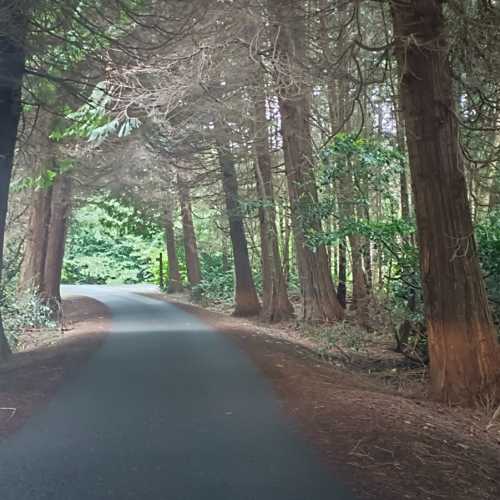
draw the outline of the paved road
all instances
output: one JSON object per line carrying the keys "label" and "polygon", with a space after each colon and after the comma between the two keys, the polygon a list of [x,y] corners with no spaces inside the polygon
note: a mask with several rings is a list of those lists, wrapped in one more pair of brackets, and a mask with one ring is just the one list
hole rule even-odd
{"label": "paved road", "polygon": [[281,408],[271,388],[246,357],[227,338],[171,305],[137,295],[127,288],[86,286],[77,288],[67,287],[64,292],[91,296],[110,306],[113,316],[112,333],[75,379],[66,383],[44,411],[31,418],[21,431],[0,444],[0,500],[101,500],[350,500],[311,448],[305,443]]}

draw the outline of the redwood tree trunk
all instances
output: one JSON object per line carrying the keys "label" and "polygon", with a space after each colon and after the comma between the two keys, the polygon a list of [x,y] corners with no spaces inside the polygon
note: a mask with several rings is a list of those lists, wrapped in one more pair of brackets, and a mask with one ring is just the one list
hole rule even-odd
{"label": "redwood tree trunk", "polygon": [[[12,30],[13,20],[17,20],[24,24],[16,11],[10,20],[7,12],[3,12],[4,18],[0,20],[0,284],[1,282],[1,269],[3,265],[3,249],[9,190],[19,121],[21,110],[21,88],[24,70],[25,55],[21,45],[22,41],[14,41],[7,33]],[[1,314],[0,310],[0,360],[6,359],[10,353],[10,349],[4,333]],[[17,35],[23,31],[22,26],[18,26]]]}
{"label": "redwood tree trunk", "polygon": [[272,175],[272,161],[269,149],[268,126],[266,115],[266,99],[261,87],[254,98],[254,114],[255,122],[254,145],[256,160],[256,181],[258,194],[261,204],[259,211],[261,240],[263,299],[263,308],[262,315],[265,320],[275,322],[287,319],[293,316],[294,310],[288,298],[287,285],[280,255],[276,221],[276,212],[274,206],[274,199]]}
{"label": "redwood tree trunk", "polygon": [[48,230],[47,247],[44,275],[44,279],[41,290],[43,298],[47,301],[56,312],[61,301],[60,290],[62,271],[64,259],[65,245],[71,206],[71,178],[63,174],[58,176],[53,187],[50,221]]}
{"label": "redwood tree trunk", "polygon": [[392,10],[397,47],[396,51],[401,71],[401,95],[406,128],[420,252],[420,262],[429,344],[431,382],[434,395],[447,402],[471,403],[481,398],[499,398],[500,363],[496,339],[478,259],[464,173],[464,164],[459,144],[451,75],[448,59],[448,45],[441,2],[437,0],[412,0],[404,3],[393,1]]}
{"label": "redwood tree trunk", "polygon": [[173,212],[171,200],[168,197],[165,209],[164,218],[165,243],[167,248],[168,262],[168,274],[167,293],[176,293],[182,291],[183,288],[179,268],[175,235]]}
{"label": "redwood tree trunk", "polygon": [[189,187],[179,173],[177,179],[180,206],[181,210],[183,230],[183,239],[185,251],[188,280],[191,287],[194,287],[200,283],[201,279],[201,273],[196,236],[193,222],[192,211],[192,207]]}
{"label": "redwood tree trunk", "polygon": [[40,185],[35,187],[31,199],[30,215],[24,249],[24,254],[20,274],[18,287],[19,291],[34,290],[38,295],[43,290],[44,284],[45,263],[47,255],[48,238],[51,213],[53,186],[46,184],[47,170],[53,168],[53,162],[43,164],[34,175],[40,179]]}
{"label": "redwood tree trunk", "polygon": [[218,155],[222,173],[224,191],[230,231],[230,237],[233,251],[235,274],[235,309],[233,314],[236,316],[251,316],[259,314],[261,308],[258,298],[252,275],[247,243],[243,221],[243,217],[239,203],[238,188],[236,173],[234,162],[231,152],[225,144],[218,142],[217,147]]}
{"label": "redwood tree trunk", "polygon": [[[299,0],[285,0],[281,2],[268,1],[268,6],[277,26],[275,39],[276,66],[280,68],[275,72],[275,78],[280,90],[279,102],[281,116],[284,155],[298,267],[304,303],[303,314],[305,320],[320,321],[334,321],[343,317],[344,311],[337,298],[332,279],[325,246],[321,245],[314,249],[307,244],[303,218],[318,201],[317,190],[313,170],[312,140],[309,120],[310,116],[310,88],[307,87],[306,76],[302,68],[305,57],[305,22],[303,9]],[[313,216],[307,223],[315,231],[322,232],[321,223],[318,217]]]}

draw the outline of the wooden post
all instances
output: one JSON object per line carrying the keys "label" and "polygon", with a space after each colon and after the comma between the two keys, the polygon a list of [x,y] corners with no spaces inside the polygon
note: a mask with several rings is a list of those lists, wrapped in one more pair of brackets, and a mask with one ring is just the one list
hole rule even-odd
{"label": "wooden post", "polygon": [[163,264],[163,253],[160,253],[160,255],[158,259],[157,259],[159,263],[159,284],[161,291],[164,287],[164,283]]}

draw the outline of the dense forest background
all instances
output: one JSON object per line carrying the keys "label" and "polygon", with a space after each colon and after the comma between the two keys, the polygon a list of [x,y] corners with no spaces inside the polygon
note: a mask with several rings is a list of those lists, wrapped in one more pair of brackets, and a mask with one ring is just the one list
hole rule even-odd
{"label": "dense forest background", "polygon": [[3,315],[11,345],[23,326],[53,321],[60,304],[59,283],[160,283],[158,256],[166,254],[165,287],[168,292],[188,291],[197,302],[232,302],[235,316],[257,316],[268,322],[295,321],[303,326],[332,324],[353,325],[365,335],[390,334],[396,349],[415,362],[428,365],[433,394],[449,402],[467,402],[498,397],[500,362],[497,342],[500,302],[500,5],[494,0],[351,1],[341,0],[282,1],[230,0],[164,2],[149,0],[34,2],[1,2],[0,59],[0,93],[7,117],[17,105],[17,115],[2,124],[2,204],[6,208],[12,156],[15,151],[3,261]]}

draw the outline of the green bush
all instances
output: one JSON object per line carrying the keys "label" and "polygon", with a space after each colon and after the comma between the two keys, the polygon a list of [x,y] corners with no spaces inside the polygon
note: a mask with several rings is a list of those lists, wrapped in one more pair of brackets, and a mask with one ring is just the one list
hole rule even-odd
{"label": "green bush", "polygon": [[216,253],[210,254],[202,252],[200,255],[200,263],[203,279],[194,291],[198,295],[209,301],[218,300],[225,301],[229,301],[233,298],[234,290],[234,275],[232,267],[225,256],[221,253]]}
{"label": "green bush", "polygon": [[16,295],[14,290],[4,290],[0,302],[0,307],[2,311],[3,324],[6,335],[10,345],[14,348],[18,345],[20,339],[25,331],[29,329],[54,328],[57,326],[53,318],[53,313],[49,306],[43,303],[37,294],[31,290],[21,295]]}
{"label": "green bush", "polygon": [[500,323],[500,210],[492,213],[483,221],[476,226],[476,231],[478,247],[481,264],[485,277],[488,294],[497,323]]}
{"label": "green bush", "polygon": [[156,282],[158,264],[156,259],[163,248],[161,229],[153,224],[147,223],[133,209],[116,200],[101,197],[97,197],[76,212],[70,230],[63,272],[63,282],[74,284],[84,283],[91,284],[133,283]]}

